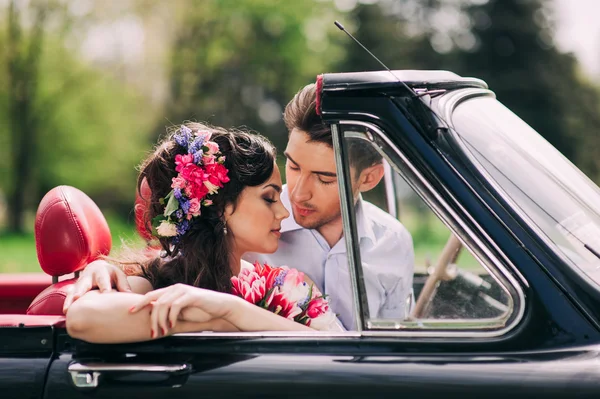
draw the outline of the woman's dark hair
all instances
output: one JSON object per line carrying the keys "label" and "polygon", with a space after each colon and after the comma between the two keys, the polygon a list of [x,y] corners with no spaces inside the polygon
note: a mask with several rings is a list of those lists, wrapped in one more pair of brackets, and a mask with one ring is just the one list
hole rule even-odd
{"label": "woman's dark hair", "polygon": [[[226,205],[232,204],[234,208],[241,193],[247,186],[257,186],[267,181],[273,173],[276,151],[272,144],[263,136],[237,130],[229,130],[197,123],[184,123],[193,131],[212,132],[211,140],[218,144],[220,151],[225,158],[224,166],[228,169],[229,181],[213,195],[209,197],[213,202],[212,206],[202,207],[201,216],[193,218],[189,230],[175,241],[170,238],[159,238],[165,256],[156,258],[141,264],[137,274],[147,278],[155,289],[178,283],[182,283],[222,292],[230,292],[232,272],[230,266],[232,235],[224,232],[225,223],[223,216]],[[159,201],[171,191],[172,179],[177,176],[175,158],[176,154],[187,154],[186,150],[175,142],[174,135],[180,127],[174,127],[156,147],[154,152],[142,163],[138,180],[138,194],[145,179],[152,193],[144,216],[145,226],[151,226],[150,220],[164,212],[164,205]]]}

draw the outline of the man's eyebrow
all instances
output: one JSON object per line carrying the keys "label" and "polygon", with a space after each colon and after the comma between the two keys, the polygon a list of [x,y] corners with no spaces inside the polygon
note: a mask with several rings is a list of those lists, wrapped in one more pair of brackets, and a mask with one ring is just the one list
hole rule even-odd
{"label": "man's eyebrow", "polygon": [[279,185],[272,183],[273,184],[269,184],[263,187],[263,189],[266,189],[271,187],[277,191],[279,193],[281,193],[282,189]]}
{"label": "man's eyebrow", "polygon": [[[329,177],[337,177],[337,175],[335,172],[317,171],[311,171],[311,173]],[[292,158],[290,156],[287,152],[284,152],[284,156],[295,164],[298,165],[298,163]]]}
{"label": "man's eyebrow", "polygon": [[289,154],[287,151],[285,153],[284,151],[284,156],[288,159],[292,161],[293,163],[297,164],[297,162],[293,160],[293,159]]}

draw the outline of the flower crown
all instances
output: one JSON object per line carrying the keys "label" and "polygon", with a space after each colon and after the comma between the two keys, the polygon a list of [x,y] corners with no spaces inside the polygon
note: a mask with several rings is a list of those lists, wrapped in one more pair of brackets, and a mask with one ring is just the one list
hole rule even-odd
{"label": "flower crown", "polygon": [[174,135],[175,142],[187,150],[187,154],[175,156],[176,170],[179,174],[172,179],[171,190],[167,196],[159,200],[165,207],[163,214],[156,217],[151,221],[155,231],[155,235],[159,237],[180,237],[190,229],[192,220],[201,215],[201,207],[207,207],[212,205],[212,200],[206,198],[217,193],[224,183],[229,182],[228,171],[224,166],[225,158],[219,150],[218,144],[210,140],[212,132],[204,131],[194,131],[182,124]]}

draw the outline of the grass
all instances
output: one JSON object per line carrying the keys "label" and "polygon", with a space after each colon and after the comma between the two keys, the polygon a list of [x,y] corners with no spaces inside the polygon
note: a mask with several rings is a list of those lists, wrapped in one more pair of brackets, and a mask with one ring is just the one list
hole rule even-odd
{"label": "grass", "polygon": [[[0,268],[0,273],[19,273],[42,272],[37,259],[34,235],[32,231],[21,235],[4,233],[0,235]],[[112,237],[112,252],[115,253],[121,246],[123,242],[130,246],[134,247],[142,244],[142,240],[138,236],[134,225],[128,223],[123,219],[111,214],[106,214],[107,221],[109,225]]]}

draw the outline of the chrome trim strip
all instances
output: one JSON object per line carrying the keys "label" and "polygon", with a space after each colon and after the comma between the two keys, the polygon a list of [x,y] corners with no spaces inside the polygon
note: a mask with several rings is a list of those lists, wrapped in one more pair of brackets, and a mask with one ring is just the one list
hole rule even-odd
{"label": "chrome trim strip", "polygon": [[[458,216],[440,195],[433,188],[418,170],[385,134],[374,124],[360,121],[342,120],[338,125],[359,125],[372,130],[392,149],[402,162],[398,167],[404,166],[409,173],[400,173],[406,175],[413,175],[424,188],[417,187],[416,182],[407,178],[407,183],[417,192],[418,192],[436,214],[459,239],[465,245],[474,251],[473,255],[492,275],[506,292],[510,301],[509,307],[516,305],[516,310],[496,320],[496,330],[477,331],[473,330],[465,331],[439,331],[443,327],[456,329],[460,327],[462,321],[440,320],[418,320],[420,330],[400,331],[363,331],[363,336],[390,336],[465,337],[494,337],[503,335],[514,328],[522,320],[525,309],[525,296],[521,286],[490,250]],[[375,320],[368,322],[367,328],[390,328],[379,323]],[[476,221],[465,212],[475,227],[487,238],[490,238]],[[501,254],[504,261],[515,269],[514,265],[505,257],[496,245],[491,245]],[[519,299],[515,303],[511,290],[506,286],[507,282]],[[388,155],[376,146],[384,157],[394,166]],[[494,328],[484,321],[480,328],[490,329]],[[445,192],[463,209],[453,197],[450,192]],[[423,330],[425,328],[434,328],[438,331]],[[404,325],[405,321],[396,323]],[[450,323],[456,325],[450,327]]]}
{"label": "chrome trim strip", "polygon": [[347,166],[348,164],[343,161],[347,160],[346,153],[346,146],[344,140],[340,139],[340,132],[336,124],[332,124],[331,128],[336,164],[340,200],[343,226],[345,232],[351,231],[351,235],[343,234],[346,242],[346,247],[347,255],[352,253],[352,256],[346,256],[348,262],[349,272],[353,289],[353,298],[356,322],[356,327],[359,332],[364,329],[364,324],[369,318],[369,310],[367,302],[366,290],[362,273],[362,267],[358,267],[355,261],[362,266],[359,248],[353,244],[358,242],[352,190],[350,183],[351,182],[350,171]]}
{"label": "chrome trim strip", "polygon": [[250,332],[213,332],[209,331],[188,333],[182,333],[174,334],[173,337],[191,337],[214,338],[229,338],[233,339],[244,338],[302,338],[312,339],[317,338],[321,339],[326,338],[361,338],[361,332],[355,331],[333,332],[314,330],[316,331],[272,331]]}
{"label": "chrome trim strip", "polygon": [[150,364],[134,364],[112,363],[87,363],[83,364],[79,363],[73,363],[68,366],[68,371],[72,373],[85,372],[129,372],[133,371],[137,372],[141,371],[148,372],[156,372],[171,373],[182,372],[190,370],[191,366],[187,364],[164,365]]}
{"label": "chrome trim strip", "polygon": [[395,189],[392,176],[392,168],[387,161],[383,163],[384,167],[384,180],[386,196],[386,202],[389,214],[393,217],[397,219],[398,217],[398,213],[395,198]]}

